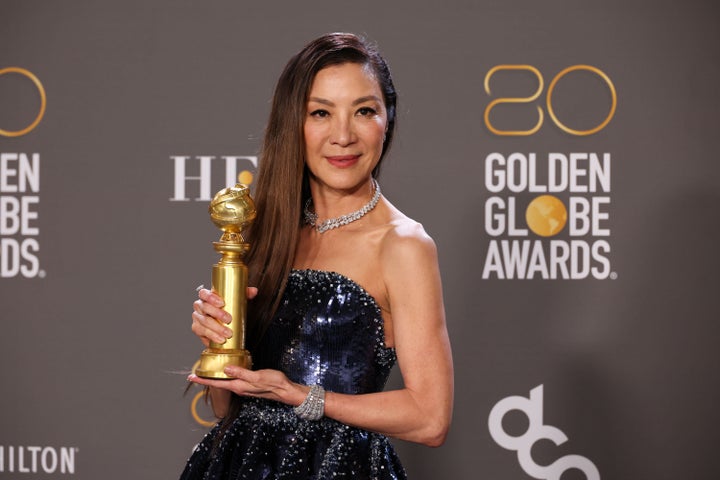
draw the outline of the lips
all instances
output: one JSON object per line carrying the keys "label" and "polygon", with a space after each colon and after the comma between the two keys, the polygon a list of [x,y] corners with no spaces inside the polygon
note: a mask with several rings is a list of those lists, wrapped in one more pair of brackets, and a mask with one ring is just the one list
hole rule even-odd
{"label": "lips", "polygon": [[361,155],[342,155],[340,156],[327,156],[325,157],[330,164],[338,168],[347,168],[352,166],[357,163]]}

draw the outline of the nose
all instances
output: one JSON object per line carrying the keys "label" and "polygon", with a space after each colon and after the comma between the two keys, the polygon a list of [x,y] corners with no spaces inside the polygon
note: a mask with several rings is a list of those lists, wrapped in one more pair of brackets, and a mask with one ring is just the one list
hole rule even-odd
{"label": "nose", "polygon": [[329,140],[332,145],[345,146],[350,145],[356,141],[356,136],[351,119],[339,118],[335,118],[332,123],[330,136]]}

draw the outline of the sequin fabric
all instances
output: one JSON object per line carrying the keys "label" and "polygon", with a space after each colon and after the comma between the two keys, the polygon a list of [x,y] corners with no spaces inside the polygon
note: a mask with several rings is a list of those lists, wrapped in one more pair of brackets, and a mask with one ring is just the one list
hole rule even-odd
{"label": "sequin fabric", "polygon": [[[292,381],[309,385],[320,384],[328,391],[352,394],[372,393],[382,390],[396,359],[394,350],[385,347],[382,314],[373,297],[351,279],[337,273],[311,270],[292,270],[280,306],[261,346],[253,352],[254,369],[272,368],[283,371]],[[342,424],[326,417],[318,421],[301,420],[294,413],[291,406],[272,401],[247,398],[240,414],[222,436],[219,427],[214,427],[195,449],[180,480],[258,480],[262,479],[313,480],[347,479],[360,480],[399,480],[407,477],[389,441],[385,436]]]}

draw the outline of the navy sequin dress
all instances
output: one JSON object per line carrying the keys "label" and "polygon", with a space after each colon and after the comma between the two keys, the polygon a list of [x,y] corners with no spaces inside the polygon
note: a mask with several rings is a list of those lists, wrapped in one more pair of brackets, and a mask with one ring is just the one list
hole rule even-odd
{"label": "navy sequin dress", "polygon": [[[291,381],[307,385],[320,384],[328,391],[351,394],[361,394],[381,391],[396,360],[394,349],[385,348],[383,322],[379,306],[365,290],[349,278],[336,273],[311,270],[292,270],[279,309],[259,348],[252,352],[255,369],[271,368],[283,371]],[[180,480],[261,479],[315,480],[341,479],[364,480],[390,480],[405,479],[406,475],[391,445],[385,436],[342,424],[326,417],[318,421],[301,420],[294,413],[291,406],[268,400],[247,398],[238,417],[222,435],[218,426],[211,430],[194,451],[185,468]]]}

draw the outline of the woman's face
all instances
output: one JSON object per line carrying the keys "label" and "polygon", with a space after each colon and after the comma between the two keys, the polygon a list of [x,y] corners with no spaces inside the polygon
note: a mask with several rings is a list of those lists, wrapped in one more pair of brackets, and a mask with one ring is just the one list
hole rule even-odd
{"label": "woman's face", "polygon": [[381,156],[385,132],[387,128],[387,115],[380,87],[371,68],[362,64],[346,63],[324,68],[316,74],[309,95],[304,126],[307,165],[311,173],[311,181],[338,190],[351,190],[368,181]]}

